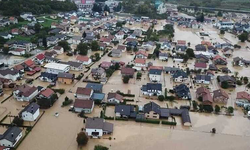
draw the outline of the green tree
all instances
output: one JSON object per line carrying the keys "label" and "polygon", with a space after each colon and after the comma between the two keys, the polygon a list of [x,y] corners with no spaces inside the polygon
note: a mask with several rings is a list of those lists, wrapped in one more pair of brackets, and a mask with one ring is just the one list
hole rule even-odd
{"label": "green tree", "polygon": [[76,141],[77,141],[78,145],[83,146],[87,144],[88,143],[88,139],[87,135],[83,132],[79,132],[81,133],[78,133]]}
{"label": "green tree", "polygon": [[230,105],[227,109],[227,113],[232,114],[234,112],[234,108],[231,106]]}
{"label": "green tree", "polygon": [[221,86],[224,90],[225,89],[229,88],[228,82],[227,81],[223,81],[222,83],[221,81]]}
{"label": "green tree", "polygon": [[225,34],[225,31],[224,30],[220,30],[220,34],[223,35]]}
{"label": "green tree", "polygon": [[104,7],[104,11],[110,12],[110,8],[106,5]]}
{"label": "green tree", "polygon": [[2,52],[3,50],[3,53],[7,55],[9,52],[9,47],[3,47]]}
{"label": "green tree", "polygon": [[238,39],[242,42],[246,42],[244,41],[248,40],[248,33],[246,32],[244,32],[238,36]]}
{"label": "green tree", "polygon": [[244,84],[248,84],[249,80],[248,81],[248,77],[245,77],[243,78]]}
{"label": "green tree", "polygon": [[194,111],[195,110],[197,110],[198,104],[197,102],[193,100],[192,103]]}
{"label": "green tree", "polygon": [[217,105],[215,105],[215,112],[218,113],[220,112],[220,107]]}
{"label": "green tree", "polygon": [[241,80],[237,80],[236,83],[238,85],[242,85],[242,81]]}
{"label": "green tree", "polygon": [[21,118],[17,116],[13,119],[13,122],[12,123],[17,126],[22,126],[24,122],[25,121]]}
{"label": "green tree", "polygon": [[42,40],[43,45],[46,49],[47,47],[47,41],[46,37],[43,37]]}
{"label": "green tree", "polygon": [[128,76],[124,76],[123,79],[123,83],[127,84],[129,81],[130,77]]}
{"label": "green tree", "polygon": [[34,27],[36,33],[39,33],[41,29],[41,25],[38,23],[36,23]]}
{"label": "green tree", "polygon": [[118,21],[116,24],[116,27],[122,27],[123,26],[122,22]]}
{"label": "green tree", "polygon": [[80,55],[87,55],[88,53],[88,45],[85,43],[79,43],[77,46],[76,50],[78,51]]}
{"label": "green tree", "polygon": [[64,50],[66,52],[71,50],[69,43],[65,40],[58,42],[58,46],[61,46]]}
{"label": "green tree", "polygon": [[101,59],[100,54],[98,53],[93,54],[95,55],[95,60],[97,61]]}
{"label": "green tree", "polygon": [[166,98],[162,95],[159,95],[158,98],[159,101],[162,101]]}
{"label": "green tree", "polygon": [[87,35],[85,31],[84,32],[82,36],[84,38],[86,38]]}
{"label": "green tree", "polygon": [[218,11],[217,15],[218,17],[222,17],[223,15],[221,11]]}
{"label": "green tree", "polygon": [[100,50],[100,47],[97,41],[92,41],[91,43],[91,47],[92,51],[96,51]]}
{"label": "green tree", "polygon": [[109,150],[109,148],[105,147],[106,146],[96,145],[94,148],[94,150]]}

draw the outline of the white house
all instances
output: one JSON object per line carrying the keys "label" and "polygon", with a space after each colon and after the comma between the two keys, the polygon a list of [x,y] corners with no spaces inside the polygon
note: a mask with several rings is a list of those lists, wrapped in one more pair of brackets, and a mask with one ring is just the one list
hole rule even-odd
{"label": "white house", "polygon": [[20,56],[25,54],[25,49],[21,49],[17,48],[18,49],[11,49],[9,52],[9,54],[16,55],[16,56]]}
{"label": "white house", "polygon": [[94,101],[92,100],[76,99],[74,103],[74,111],[79,113],[83,111],[85,112],[83,113],[91,113],[93,111],[94,105]]}
{"label": "white house", "polygon": [[14,98],[18,100],[16,101],[29,101],[33,99],[33,98],[39,94],[38,88],[34,87],[35,86],[31,87],[30,86],[23,84],[25,85],[16,86],[18,87],[14,88],[13,93]]}
{"label": "white house", "polygon": [[108,95],[107,99],[108,103],[112,103],[119,104],[119,103],[123,102],[123,96],[119,95],[121,94],[115,93],[108,93]]}
{"label": "white house", "polygon": [[21,77],[21,76],[18,70],[12,69],[7,69],[3,70],[0,70],[0,77],[12,80],[13,81],[19,80],[17,79]]}
{"label": "white house", "polygon": [[161,82],[161,80],[162,70],[156,69],[150,69],[149,72],[149,78],[151,82]]}
{"label": "white house", "polygon": [[104,135],[108,134],[112,134],[113,132],[113,124],[111,123],[106,122],[104,119],[100,118],[88,118],[86,119],[86,123],[85,127],[87,135],[94,138],[99,138],[103,136]]}
{"label": "white house", "polygon": [[7,129],[4,134],[0,135],[1,139],[0,137],[0,145],[6,147],[15,147],[18,142],[19,142],[22,137],[22,130],[20,128],[16,127],[11,127]]}
{"label": "white house", "polygon": [[78,87],[75,94],[75,97],[79,99],[90,99],[93,94],[93,89],[89,88],[86,88]]}
{"label": "white house", "polygon": [[64,52],[64,51],[63,47],[59,46],[54,46],[53,49],[56,53],[57,51],[57,54],[63,54]]}
{"label": "white house", "polygon": [[11,39],[13,36],[11,34],[7,33],[0,33],[0,36],[7,40]]}
{"label": "white house", "polygon": [[119,31],[115,36],[116,40],[118,41],[123,40],[124,36],[125,35],[123,31]]}
{"label": "white house", "polygon": [[20,115],[23,120],[26,121],[35,121],[38,117],[40,113],[39,110],[39,105],[35,103],[32,103],[28,105],[22,110]]}
{"label": "white house", "polygon": [[46,68],[46,72],[50,73],[57,74],[61,72],[65,72],[65,73],[69,71],[70,70],[70,66],[65,64],[55,63],[49,63],[44,66]]}
{"label": "white house", "polygon": [[147,59],[148,55],[145,51],[141,50],[139,51],[135,54],[136,59],[137,58],[140,58]]}
{"label": "white house", "polygon": [[77,61],[83,63],[83,65],[88,65],[92,63],[92,61],[88,56],[84,56],[78,55],[76,59]]}
{"label": "white house", "polygon": [[30,16],[33,16],[31,12],[23,12],[25,13],[21,13],[20,16],[22,18],[25,20]]}
{"label": "white house", "polygon": [[146,63],[146,59],[138,58],[134,60],[134,62],[135,66],[133,68],[137,70],[141,70],[141,69],[146,67],[147,66]]}

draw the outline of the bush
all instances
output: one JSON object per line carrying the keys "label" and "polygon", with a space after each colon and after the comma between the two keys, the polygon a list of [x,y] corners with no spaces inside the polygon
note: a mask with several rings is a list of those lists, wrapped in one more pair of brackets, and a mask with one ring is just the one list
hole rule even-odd
{"label": "bush", "polygon": [[218,113],[220,112],[220,107],[217,105],[215,105],[215,112]]}
{"label": "bush", "polygon": [[128,118],[124,118],[116,117],[115,120],[128,121]]}
{"label": "bush", "polygon": [[159,95],[158,98],[159,101],[163,101],[165,99],[163,95]]}
{"label": "bush", "polygon": [[125,97],[135,97],[135,95],[133,94],[127,94],[120,92],[122,91],[119,91],[115,92]]}
{"label": "bush", "polygon": [[12,123],[17,126],[22,126],[24,122],[25,121],[21,118],[16,116],[13,120]]}
{"label": "bush", "polygon": [[173,96],[167,96],[166,99],[170,101],[174,101],[175,97]]}
{"label": "bush", "polygon": [[224,90],[225,89],[229,88],[228,82],[227,81],[223,81],[222,83],[221,81],[221,86]]}
{"label": "bush", "polygon": [[51,89],[56,93],[62,94],[61,95],[65,93],[65,89]]}
{"label": "bush", "polygon": [[66,100],[67,97],[66,96],[64,103],[63,101],[62,106],[67,106],[73,103],[73,100],[68,100],[70,99]]}
{"label": "bush", "polygon": [[230,105],[227,109],[227,113],[232,114],[234,112],[234,108],[231,106]]}
{"label": "bush", "polygon": [[142,73],[138,72],[136,78],[137,79],[141,79],[142,75]]}
{"label": "bush", "polygon": [[87,144],[88,143],[88,139],[87,135],[83,132],[79,132],[81,133],[78,133],[76,141],[77,141],[78,145],[81,145],[82,146]]}
{"label": "bush", "polygon": [[96,145],[94,148],[94,150],[109,150],[109,148],[105,147],[106,146]]}
{"label": "bush", "polygon": [[237,80],[236,83],[238,85],[242,85],[242,84],[241,80]]}
{"label": "bush", "polygon": [[114,117],[110,117],[104,116],[104,119],[109,120],[114,120]]}
{"label": "bush", "polygon": [[128,76],[124,76],[123,81],[123,83],[127,84],[129,81],[130,77]]}
{"label": "bush", "polygon": [[137,119],[136,122],[142,122],[146,123],[159,124],[160,122],[160,120],[144,119],[146,120]]}
{"label": "bush", "polygon": [[167,125],[172,125],[176,126],[178,124],[175,122],[163,121],[162,120],[162,124]]}

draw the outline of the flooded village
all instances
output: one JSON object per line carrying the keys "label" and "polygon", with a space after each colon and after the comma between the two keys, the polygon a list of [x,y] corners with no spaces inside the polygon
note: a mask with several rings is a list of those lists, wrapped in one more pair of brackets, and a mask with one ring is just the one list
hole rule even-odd
{"label": "flooded village", "polygon": [[250,79],[250,45],[249,40],[250,23],[249,14],[225,12],[218,16],[218,12],[202,14],[202,19],[192,16],[193,9],[177,9],[177,6],[163,3],[157,4],[157,13],[167,15],[160,19],[138,16],[121,12],[112,12],[120,6],[118,1],[108,0],[104,4],[110,11],[92,12],[94,1],[90,4],[83,4],[77,1],[78,11],[61,12],[47,15],[35,15],[27,11],[16,17],[10,17],[0,16],[0,42],[1,47],[0,60],[0,149],[37,150],[96,150],[98,145],[113,150],[128,150],[132,149],[145,150],[159,149],[194,150],[223,149],[241,150],[250,149]]}

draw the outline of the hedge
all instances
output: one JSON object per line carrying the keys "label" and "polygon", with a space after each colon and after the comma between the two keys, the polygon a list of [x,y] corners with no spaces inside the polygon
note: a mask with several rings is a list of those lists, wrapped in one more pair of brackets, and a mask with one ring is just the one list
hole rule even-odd
{"label": "hedge", "polygon": [[172,125],[176,126],[178,124],[175,122],[163,121],[162,120],[162,124],[167,125]]}
{"label": "hedge", "polygon": [[145,120],[136,120],[136,122],[142,122],[146,123],[159,124],[160,122],[160,120],[155,120],[147,119]]}
{"label": "hedge", "polygon": [[128,121],[128,118],[124,118],[116,117],[115,120]]}
{"label": "hedge", "polygon": [[134,102],[134,99],[122,99],[125,101]]}
{"label": "hedge", "polygon": [[127,94],[120,92],[122,91],[117,91],[117,93],[125,97],[135,97],[135,95],[133,94]]}
{"label": "hedge", "polygon": [[104,116],[104,119],[110,120],[114,120],[114,117],[110,117]]}
{"label": "hedge", "polygon": [[51,89],[56,93],[62,94],[61,95],[65,93],[65,89]]}

